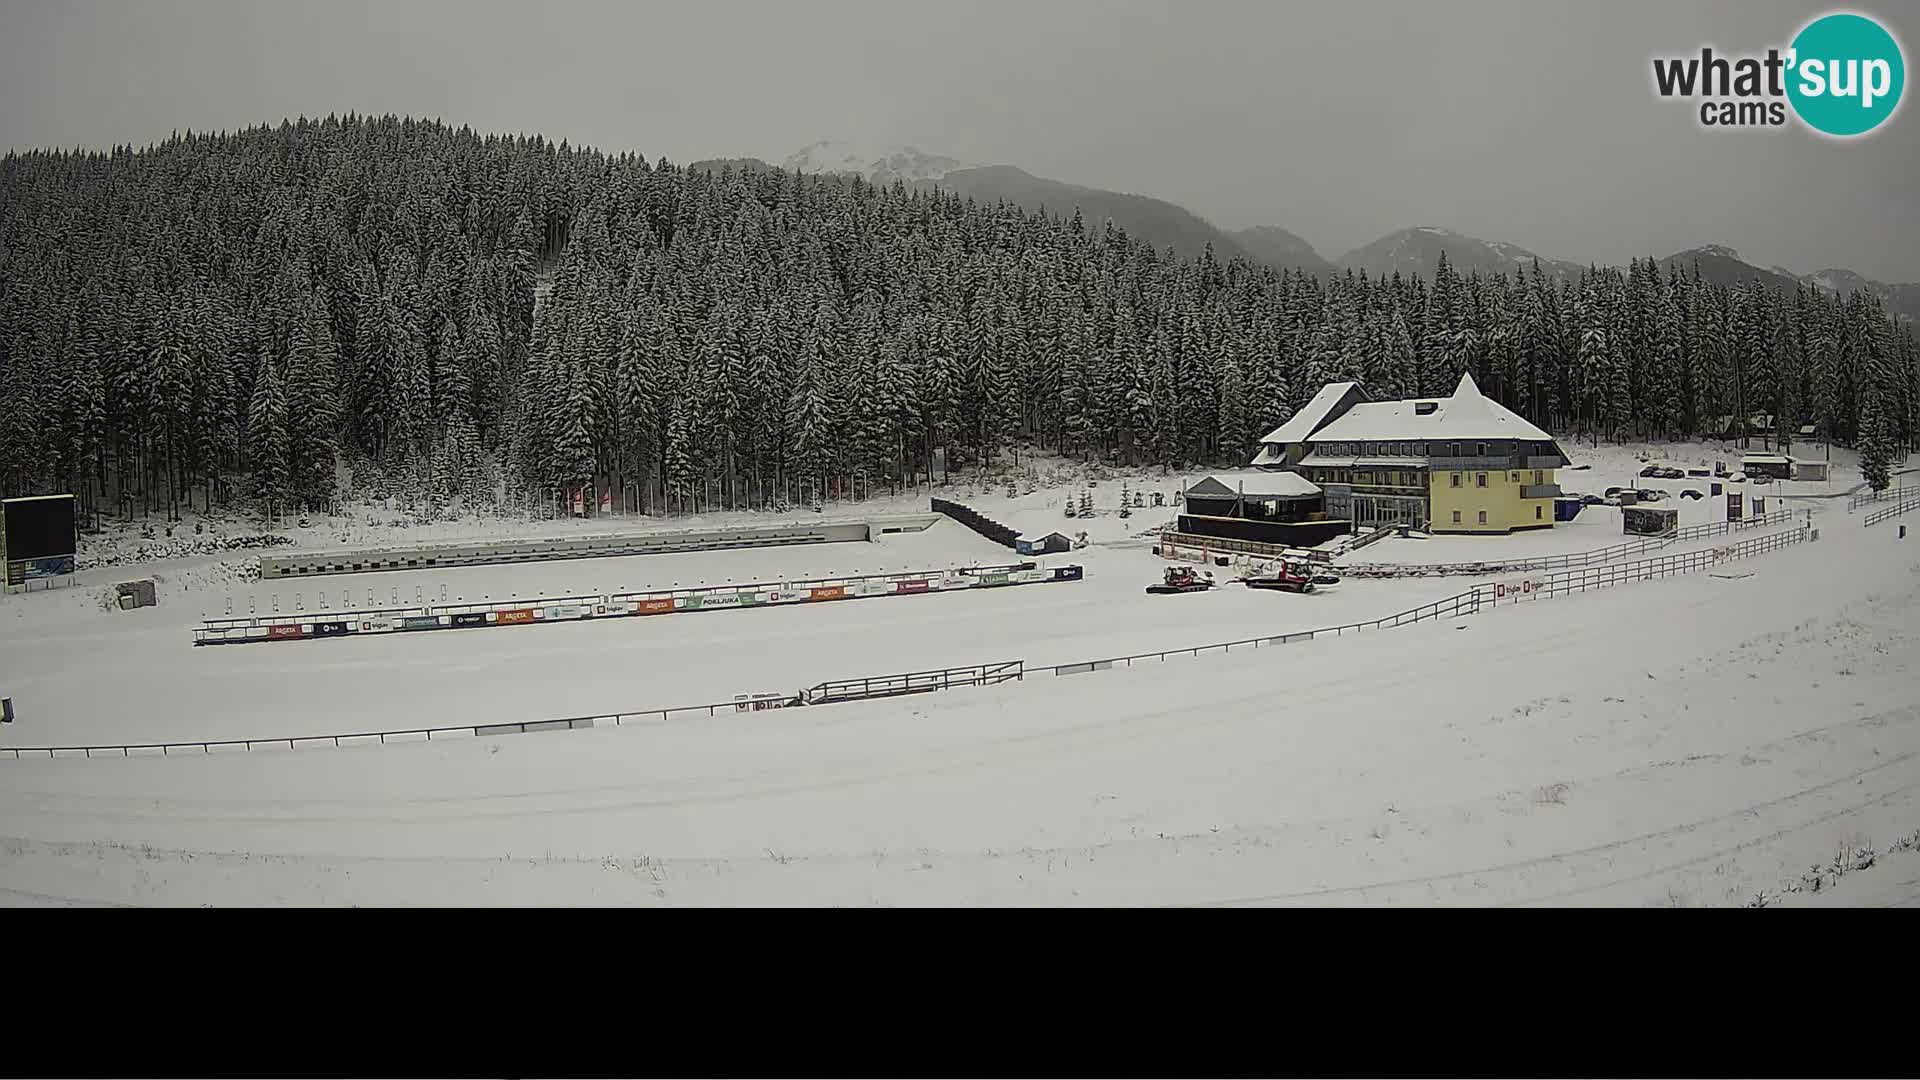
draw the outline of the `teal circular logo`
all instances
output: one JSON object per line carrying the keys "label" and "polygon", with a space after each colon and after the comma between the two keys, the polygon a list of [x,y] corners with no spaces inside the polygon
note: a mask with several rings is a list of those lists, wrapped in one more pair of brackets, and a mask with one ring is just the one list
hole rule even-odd
{"label": "teal circular logo", "polygon": [[1875,20],[1856,14],[1839,12],[1818,18],[1803,28],[1791,43],[1792,55],[1787,94],[1795,111],[1807,125],[1827,135],[1845,137],[1868,133],[1890,118],[1898,107],[1904,87],[1904,59],[1897,40]]}

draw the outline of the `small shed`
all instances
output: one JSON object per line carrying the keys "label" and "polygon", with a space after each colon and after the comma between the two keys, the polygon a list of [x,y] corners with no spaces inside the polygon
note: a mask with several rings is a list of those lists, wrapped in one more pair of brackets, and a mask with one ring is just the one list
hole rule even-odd
{"label": "small shed", "polygon": [[1555,499],[1555,522],[1569,522],[1574,520],[1586,506],[1583,498],[1562,496]]}
{"label": "small shed", "polygon": [[1635,505],[1622,507],[1623,530],[1626,535],[1660,536],[1676,529],[1678,525],[1678,509],[1648,505]]}
{"label": "small shed", "polygon": [[156,602],[155,582],[150,579],[121,583],[115,586],[117,606],[124,610],[155,606]]}
{"label": "small shed", "polygon": [[1038,535],[1022,535],[1016,539],[1015,548],[1020,555],[1035,555],[1070,551],[1072,547],[1072,539],[1063,533],[1056,531]]}
{"label": "small shed", "polygon": [[1787,455],[1768,453],[1749,453],[1742,456],[1742,471],[1749,477],[1766,476],[1772,479],[1782,480],[1791,479],[1794,473],[1794,460]]}
{"label": "small shed", "polygon": [[1825,462],[1808,462],[1796,460],[1793,464],[1792,479],[1799,481],[1826,482],[1829,478],[1829,464]]}

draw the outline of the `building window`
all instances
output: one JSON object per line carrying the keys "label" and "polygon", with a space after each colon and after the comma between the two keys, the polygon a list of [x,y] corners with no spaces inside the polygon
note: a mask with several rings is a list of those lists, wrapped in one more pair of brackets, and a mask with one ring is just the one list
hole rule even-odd
{"label": "building window", "polygon": [[1484,442],[1477,444],[1477,455],[1482,457],[1487,456],[1487,446]]}
{"label": "building window", "polygon": [[1542,520],[1542,507],[1536,504],[1535,509],[1535,516],[1536,520]]}
{"label": "building window", "polygon": [[1480,510],[1478,513],[1478,523],[1483,525],[1487,523],[1487,510]]}
{"label": "building window", "polygon": [[1543,483],[1543,470],[1536,469],[1533,473],[1533,482],[1537,485]]}
{"label": "building window", "polygon": [[1454,488],[1458,488],[1462,486],[1462,474],[1453,471],[1450,475],[1451,484],[1449,485]]}
{"label": "building window", "polygon": [[1488,486],[1486,473],[1477,473],[1477,487],[1484,488]]}
{"label": "building window", "polygon": [[1510,481],[1514,483],[1520,483],[1520,472],[1512,472],[1510,475]]}
{"label": "building window", "polygon": [[1452,513],[1452,522],[1457,524],[1461,522],[1461,511],[1455,509]]}

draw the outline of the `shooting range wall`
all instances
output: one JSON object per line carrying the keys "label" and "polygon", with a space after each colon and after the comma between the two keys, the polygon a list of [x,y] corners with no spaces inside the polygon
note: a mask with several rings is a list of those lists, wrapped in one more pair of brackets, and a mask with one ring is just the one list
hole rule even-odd
{"label": "shooting range wall", "polygon": [[867,541],[880,534],[923,531],[939,519],[935,514],[824,520],[817,523],[640,533],[626,535],[504,540],[261,557],[262,579],[593,558],[824,543]]}

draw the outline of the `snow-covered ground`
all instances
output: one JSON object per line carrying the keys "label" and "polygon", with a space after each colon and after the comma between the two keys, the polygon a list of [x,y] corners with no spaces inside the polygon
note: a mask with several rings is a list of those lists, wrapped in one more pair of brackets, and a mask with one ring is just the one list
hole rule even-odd
{"label": "snow-covered ground", "polygon": [[[1084,581],[741,611],[718,611],[540,626],[192,648],[190,630],[201,615],[294,610],[401,599],[466,600],[563,595],[1012,562],[1019,557],[949,520],[927,530],[856,543],[357,575],[260,583],[230,592],[185,591],[141,611],[102,611],[85,589],[35,592],[0,603],[0,677],[22,718],[0,732],[0,747],[302,736],[373,730],[506,722],[730,701],[738,693],[787,692],[828,679],[1012,660],[1047,665],[1236,640],[1375,618],[1461,592],[1468,584],[1455,580],[1357,581],[1307,597],[1232,587],[1186,596],[1148,596],[1143,590],[1167,565],[1143,547],[1093,547],[1038,560],[1084,565]],[[110,664],[113,678],[79,677],[95,663]]]}
{"label": "snow-covered ground", "polygon": [[[1879,845],[1920,827],[1920,543],[1846,516],[1843,502],[1813,500],[1821,541],[1705,573],[1358,636],[891,701],[443,743],[159,758],[0,762],[0,895],[18,903],[1306,904],[1740,904],[1865,841]],[[101,612],[81,589],[0,599],[0,694],[14,695],[22,717],[0,736],[13,745],[328,732],[588,713],[706,701],[844,676],[1019,657],[1038,664],[1226,640],[1375,617],[1459,591],[1462,580],[1354,581],[1315,597],[1241,591],[1149,598],[1140,589],[1164,565],[1128,538],[1162,519],[1152,511],[1067,522],[1057,489],[1023,496],[949,494],[1016,528],[1087,529],[1097,546],[1047,560],[1084,563],[1087,581],[948,595],[515,629],[192,649],[186,630],[205,608],[296,591],[223,578],[207,559],[170,565],[159,609]],[[534,592],[1007,560],[1010,554],[951,523],[884,542],[331,579],[324,588]],[[1903,853],[1839,882],[1819,903],[1870,887],[1898,892]],[[1506,555],[1512,537],[1471,542],[1475,559]]]}

